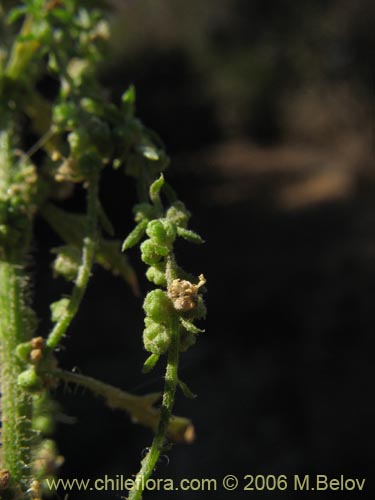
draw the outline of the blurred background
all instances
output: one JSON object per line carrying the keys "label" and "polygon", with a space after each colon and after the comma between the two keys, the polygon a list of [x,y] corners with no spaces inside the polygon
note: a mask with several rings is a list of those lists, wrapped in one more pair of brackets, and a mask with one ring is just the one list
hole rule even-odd
{"label": "blurred background", "polygon": [[[158,466],[155,477],[188,478],[220,478],[228,474],[287,474],[323,474],[367,479],[367,495],[371,490],[370,463],[374,448],[373,356],[375,315],[375,203],[373,71],[375,3],[371,1],[272,0],[117,0],[113,16],[114,34],[110,55],[100,74],[110,96],[116,100],[131,82],[136,86],[138,116],[162,137],[173,162],[167,177],[194,214],[191,225],[207,239],[203,247],[182,244],[177,259],[194,274],[204,273],[208,280],[206,332],[181,361],[181,377],[199,397],[191,402],[178,393],[175,412],[193,419],[198,437],[193,445],[176,445]],[[140,373],[145,355],[141,341],[143,325],[142,299],[133,296],[125,284],[97,268],[80,312],[60,354],[61,364],[141,395],[162,388],[162,369],[145,376]],[[81,390],[62,390],[57,393],[66,414],[76,422],[60,424],[57,437],[61,453],[68,458],[62,469],[63,477],[129,476],[137,471],[143,450],[151,441],[151,432],[131,424],[126,414],[106,409],[102,402]],[[135,200],[132,181],[119,172],[105,174],[101,197],[121,239],[132,228],[131,207]],[[49,247],[58,245],[57,237],[39,220],[35,262],[37,307],[42,316],[49,318],[48,303],[61,293],[62,284],[51,279]],[[151,493],[144,498],[207,498],[208,492]],[[128,255],[139,275],[143,295],[149,288],[137,249]],[[284,492],[250,492],[253,499],[301,497],[289,489]],[[74,492],[68,498],[120,498],[121,493]],[[210,498],[247,498],[248,492],[220,492],[209,492]],[[333,492],[304,494],[305,498],[331,499]],[[340,493],[342,499],[357,497],[356,492]]]}

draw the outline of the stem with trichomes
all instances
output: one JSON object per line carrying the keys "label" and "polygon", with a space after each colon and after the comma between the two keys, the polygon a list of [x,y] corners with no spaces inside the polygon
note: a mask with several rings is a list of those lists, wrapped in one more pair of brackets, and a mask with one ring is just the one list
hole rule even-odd
{"label": "stem with trichomes", "polygon": [[152,474],[165,445],[168,426],[172,412],[175,394],[178,381],[179,342],[179,329],[177,324],[171,334],[171,341],[168,352],[163,399],[160,414],[159,425],[151,446],[148,452],[142,461],[141,468],[136,477],[133,489],[129,492],[128,500],[139,500],[141,499],[145,484]]}

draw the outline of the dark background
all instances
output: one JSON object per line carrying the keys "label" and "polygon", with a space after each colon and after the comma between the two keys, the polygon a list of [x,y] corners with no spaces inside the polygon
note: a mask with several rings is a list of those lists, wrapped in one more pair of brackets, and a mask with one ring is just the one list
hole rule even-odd
{"label": "dark background", "polygon": [[[157,468],[156,477],[187,478],[221,478],[227,474],[287,474],[325,474],[332,477],[366,478],[366,493],[311,492],[306,498],[370,498],[374,443],[373,369],[375,300],[375,191],[373,127],[373,2],[333,1],[189,0],[121,1],[114,17],[115,34],[109,60],[101,69],[101,78],[115,100],[131,82],[136,85],[138,115],[161,135],[173,160],[167,177],[194,214],[191,225],[206,238],[205,246],[180,245],[178,259],[187,270],[208,277],[206,330],[194,348],[181,357],[181,376],[199,396],[193,402],[177,395],[175,412],[193,419],[198,437],[193,445],[176,445]],[[141,375],[144,353],[141,340],[143,322],[142,299],[134,297],[124,283],[96,267],[87,295],[60,354],[61,364],[141,395],[162,388],[163,370]],[[57,391],[65,415],[75,418],[75,424],[60,423],[56,439],[66,460],[61,471],[63,477],[132,476],[138,469],[143,449],[151,443],[152,433],[131,423],[125,414],[105,408],[101,401],[81,389]],[[68,288],[51,278],[49,247],[58,245],[58,238],[39,220],[35,250],[35,305],[42,317],[41,330],[48,328],[48,304]],[[135,200],[132,181],[119,172],[106,172],[100,195],[121,239],[132,228],[131,207]],[[226,492],[220,488],[218,492],[148,493],[144,498],[300,498],[300,492]],[[129,256],[139,275],[143,295],[149,289],[137,249]],[[119,498],[121,493],[73,492],[67,498]],[[69,205],[73,210],[83,203],[79,191]]]}

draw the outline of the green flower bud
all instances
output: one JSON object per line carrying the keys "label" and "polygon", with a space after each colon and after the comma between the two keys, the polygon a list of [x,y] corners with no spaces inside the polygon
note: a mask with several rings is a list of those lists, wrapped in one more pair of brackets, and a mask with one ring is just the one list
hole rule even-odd
{"label": "green flower bud", "polygon": [[57,257],[53,263],[53,269],[56,274],[62,276],[69,281],[73,281],[77,276],[78,271],[81,261],[81,253],[79,249],[72,246],[67,245],[52,250],[55,253],[57,253]]}
{"label": "green flower bud", "polygon": [[159,245],[164,246],[170,248],[172,244],[176,237],[176,229],[175,224],[165,219],[157,219],[149,222],[146,230],[146,234],[150,237],[152,241]]}
{"label": "green flower bud", "polygon": [[90,137],[86,129],[82,128],[77,128],[68,135],[67,139],[69,143],[72,154],[78,156],[86,152],[90,148],[91,144]]}
{"label": "green flower bud", "polygon": [[169,252],[169,248],[158,245],[149,239],[143,242],[140,247],[141,251],[141,257],[142,261],[149,265],[153,265],[158,263],[161,259],[163,257],[167,256]]}
{"label": "green flower bud", "polygon": [[20,344],[16,347],[16,354],[18,358],[24,362],[29,362],[30,355],[32,348],[31,343],[29,342],[25,342]]}
{"label": "green flower bud", "polygon": [[68,306],[70,302],[71,301],[67,298],[63,298],[55,302],[50,305],[51,314],[52,322],[56,322],[62,319],[65,314],[66,314]]}
{"label": "green flower bud", "polygon": [[148,268],[146,272],[146,276],[149,281],[159,286],[167,287],[167,282],[165,272],[165,265],[161,263],[158,264],[155,264],[155,265]]}
{"label": "green flower bud", "polygon": [[145,318],[145,323],[146,327],[143,333],[143,340],[145,349],[149,352],[159,355],[164,354],[168,349],[170,342],[170,332],[168,328],[161,324],[155,322],[149,318]]}
{"label": "green flower bud", "polygon": [[74,128],[79,122],[77,106],[70,102],[63,103],[56,105],[53,109],[53,121],[58,127],[70,129]]}
{"label": "green flower bud", "polygon": [[166,293],[160,289],[156,289],[148,293],[144,301],[143,307],[146,314],[148,316],[153,320],[159,323],[165,322],[169,322],[171,317],[174,313],[173,305],[171,301],[168,297]]}
{"label": "green flower bud", "polygon": [[34,366],[24,371],[19,374],[17,382],[20,387],[25,390],[31,392],[36,392],[41,390],[43,386],[43,382],[40,376],[36,372]]}
{"label": "green flower bud", "polygon": [[186,228],[188,222],[191,216],[191,214],[186,208],[183,202],[179,201],[175,201],[172,205],[166,212],[166,218],[180,227]]}
{"label": "green flower bud", "polygon": [[55,429],[55,420],[52,416],[48,415],[40,415],[33,418],[33,420],[32,425],[33,429],[37,431],[42,433],[44,435],[51,435],[54,433]]}

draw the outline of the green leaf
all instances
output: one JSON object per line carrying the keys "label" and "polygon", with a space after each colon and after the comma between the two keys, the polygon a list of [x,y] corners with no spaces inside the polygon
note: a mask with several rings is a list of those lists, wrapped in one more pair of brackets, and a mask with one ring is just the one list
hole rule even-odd
{"label": "green leaf", "polygon": [[164,184],[164,178],[163,174],[160,174],[160,177],[151,184],[149,191],[150,198],[153,203],[160,203],[160,191],[162,188]]}
{"label": "green leaf", "polygon": [[131,248],[137,244],[141,239],[144,236],[148,222],[148,221],[149,220],[145,219],[140,222],[137,225],[131,232],[124,241],[122,247],[122,252],[123,252]]}
{"label": "green leaf", "polygon": [[8,15],[7,18],[7,22],[10,24],[16,21],[22,16],[27,13],[28,10],[26,6],[20,6],[12,9],[11,10]]}
{"label": "green leaf", "polygon": [[198,396],[197,395],[193,393],[187,385],[179,379],[178,380],[178,384],[180,388],[185,396],[186,397],[190,399],[194,399]]}
{"label": "green leaf", "polygon": [[[82,248],[82,243],[86,233],[86,216],[78,214],[69,213],[51,204],[48,204],[42,207],[41,212],[43,216],[53,229],[60,237],[63,241],[80,249]],[[110,270],[114,275],[122,277],[131,287],[135,295],[139,296],[139,290],[138,281],[135,272],[128,262],[126,256],[121,254],[121,242],[117,240],[110,240],[102,239],[99,243],[95,256],[96,262],[106,269]],[[148,224],[146,220],[145,226]]]}
{"label": "green leaf", "polygon": [[180,321],[183,327],[188,331],[195,334],[203,333],[206,331],[197,327],[191,322],[182,317],[180,317]]}
{"label": "green leaf", "polygon": [[132,105],[135,104],[136,96],[136,92],[135,87],[134,85],[130,85],[129,87],[124,93],[121,98],[123,103],[127,105],[132,104]]}
{"label": "green leaf", "polygon": [[177,227],[177,233],[178,235],[186,240],[195,244],[200,244],[204,243],[204,240],[196,232],[186,229],[182,227]]}
{"label": "green leaf", "polygon": [[124,113],[126,118],[130,118],[133,117],[135,111],[136,91],[134,85],[130,85],[129,87],[122,96],[122,109]]}
{"label": "green leaf", "polygon": [[155,366],[159,359],[160,355],[155,354],[151,354],[146,360],[144,363],[142,371],[144,373],[149,373]]}

